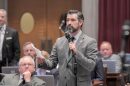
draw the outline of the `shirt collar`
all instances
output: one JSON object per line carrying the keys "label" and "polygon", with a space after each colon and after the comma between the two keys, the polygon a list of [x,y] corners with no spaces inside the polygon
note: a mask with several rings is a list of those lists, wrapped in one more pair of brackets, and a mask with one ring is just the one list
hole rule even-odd
{"label": "shirt collar", "polygon": [[6,24],[5,24],[1,27],[1,31],[5,31],[6,29]]}
{"label": "shirt collar", "polygon": [[20,75],[20,79],[23,79],[23,75],[21,73]]}
{"label": "shirt collar", "polygon": [[79,32],[74,36],[76,40],[77,41],[82,33],[82,31],[80,29]]}

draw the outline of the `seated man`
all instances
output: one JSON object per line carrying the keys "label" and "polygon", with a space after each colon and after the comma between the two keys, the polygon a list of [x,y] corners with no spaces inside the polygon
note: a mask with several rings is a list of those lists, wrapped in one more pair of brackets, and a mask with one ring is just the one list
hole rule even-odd
{"label": "seated man", "polygon": [[110,42],[105,41],[101,43],[100,48],[100,52],[102,60],[115,60],[116,61],[116,65],[115,69],[117,69],[114,71],[118,72],[121,72],[122,66],[121,59],[119,55],[113,54],[112,46],[111,46]]}
{"label": "seated man", "polygon": [[99,58],[97,58],[96,61],[96,65],[94,69],[91,74],[92,78],[93,86],[100,86],[98,85],[102,86],[101,85],[103,86],[104,78],[104,74],[103,63],[101,59]]}
{"label": "seated man", "polygon": [[1,84],[3,86],[11,85],[12,86],[45,86],[45,82],[42,80],[33,75],[33,74],[35,70],[35,63],[33,59],[31,59],[33,58],[29,56],[25,56],[21,58],[20,57],[19,64],[19,73],[17,74],[6,74],[4,78],[2,79]]}
{"label": "seated man", "polygon": [[35,61],[36,67],[36,75],[40,76],[47,75],[54,75],[55,81],[55,85],[57,82],[58,75],[57,72],[58,74],[58,69],[47,70],[43,68],[43,69],[38,67],[37,65],[38,63],[37,62],[37,58],[39,58],[44,57],[48,59],[49,55],[48,52],[44,51],[40,51],[40,50],[36,48],[32,42],[26,42],[23,46],[23,53],[24,55],[28,55],[32,57]]}
{"label": "seated man", "polygon": [[26,42],[23,46],[23,53],[24,55],[28,55],[32,57],[35,61],[36,67],[36,75],[46,75],[46,70],[44,69],[38,68],[37,63],[37,58],[40,58],[42,56],[47,57],[45,58],[49,57],[49,56],[48,52],[44,51],[41,52],[41,51],[36,48],[32,42]]}

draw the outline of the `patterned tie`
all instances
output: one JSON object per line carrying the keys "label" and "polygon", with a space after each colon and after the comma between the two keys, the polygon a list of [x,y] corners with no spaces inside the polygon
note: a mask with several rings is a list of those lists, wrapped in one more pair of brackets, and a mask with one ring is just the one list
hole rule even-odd
{"label": "patterned tie", "polygon": [[[71,60],[74,54],[72,50],[69,50],[68,55],[67,63],[69,63]],[[76,37],[71,37],[71,42],[73,42],[74,43],[76,39],[74,38]]]}

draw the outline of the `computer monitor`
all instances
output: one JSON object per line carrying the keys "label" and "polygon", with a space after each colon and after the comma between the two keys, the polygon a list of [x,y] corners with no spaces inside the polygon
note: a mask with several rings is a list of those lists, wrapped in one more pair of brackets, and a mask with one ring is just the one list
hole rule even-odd
{"label": "computer monitor", "polygon": [[110,73],[116,73],[116,61],[114,60],[103,60],[103,66],[106,66],[107,68],[107,72]]}

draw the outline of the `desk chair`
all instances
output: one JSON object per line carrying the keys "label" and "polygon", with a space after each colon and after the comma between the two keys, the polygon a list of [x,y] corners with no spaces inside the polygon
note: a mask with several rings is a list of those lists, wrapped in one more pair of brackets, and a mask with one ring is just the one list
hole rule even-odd
{"label": "desk chair", "polygon": [[2,73],[9,74],[19,73],[18,72],[18,66],[2,66]]}
{"label": "desk chair", "polygon": [[54,82],[54,76],[52,75],[46,75],[40,76],[34,75],[41,79],[45,81],[46,82],[46,86],[54,86],[55,85]]}

